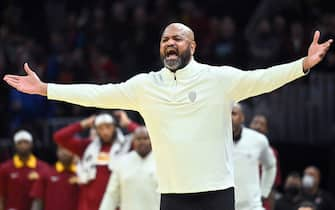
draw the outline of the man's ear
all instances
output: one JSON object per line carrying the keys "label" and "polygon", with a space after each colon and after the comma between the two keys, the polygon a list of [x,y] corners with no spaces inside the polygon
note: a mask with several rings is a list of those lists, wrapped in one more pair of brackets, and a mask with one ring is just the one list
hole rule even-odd
{"label": "man's ear", "polygon": [[191,51],[192,57],[194,55],[196,47],[196,45],[195,41],[192,41],[191,44]]}

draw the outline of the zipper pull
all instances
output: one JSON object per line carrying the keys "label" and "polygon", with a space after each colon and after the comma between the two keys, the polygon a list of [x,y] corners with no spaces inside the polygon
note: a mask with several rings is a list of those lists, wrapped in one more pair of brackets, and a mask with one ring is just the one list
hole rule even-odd
{"label": "zipper pull", "polygon": [[174,79],[176,82],[176,74],[174,72]]}

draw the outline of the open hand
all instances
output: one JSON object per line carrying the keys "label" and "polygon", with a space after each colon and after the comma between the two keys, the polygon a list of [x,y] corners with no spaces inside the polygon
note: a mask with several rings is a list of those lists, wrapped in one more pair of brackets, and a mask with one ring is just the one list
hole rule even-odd
{"label": "open hand", "polygon": [[47,94],[47,84],[41,81],[35,72],[31,70],[27,63],[24,64],[24,70],[28,74],[24,76],[12,75],[9,74],[5,75],[3,79],[11,86],[15,88],[19,91],[25,93],[32,94],[36,94],[46,96]]}
{"label": "open hand", "polygon": [[321,32],[317,31],[314,33],[314,37],[312,42],[308,50],[308,54],[305,58],[303,63],[304,71],[306,71],[310,69],[320,62],[325,56],[331,45],[333,41],[334,40],[330,39],[327,41],[323,43],[318,43],[319,41],[320,33]]}
{"label": "open hand", "polygon": [[82,128],[87,129],[85,128],[90,128],[94,127],[94,123],[96,116],[97,115],[93,115],[80,121],[80,123],[82,127]]}

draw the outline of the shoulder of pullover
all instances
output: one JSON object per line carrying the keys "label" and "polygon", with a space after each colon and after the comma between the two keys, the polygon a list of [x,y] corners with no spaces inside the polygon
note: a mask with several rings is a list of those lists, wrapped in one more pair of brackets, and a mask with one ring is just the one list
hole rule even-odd
{"label": "shoulder of pullover", "polygon": [[257,141],[258,143],[259,144],[263,146],[267,146],[269,144],[268,141],[267,137],[263,134],[259,132],[249,128],[243,128],[245,132],[248,136],[251,136],[253,141]]}
{"label": "shoulder of pullover", "polygon": [[229,66],[214,66],[203,64],[202,65],[204,70],[212,77],[220,82],[220,85],[230,85],[233,81],[238,79],[238,77],[235,77],[240,73],[244,71],[237,68]]}

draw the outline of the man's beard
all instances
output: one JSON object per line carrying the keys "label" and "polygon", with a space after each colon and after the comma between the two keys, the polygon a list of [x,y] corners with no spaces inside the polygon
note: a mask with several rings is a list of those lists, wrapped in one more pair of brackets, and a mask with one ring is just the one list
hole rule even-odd
{"label": "man's beard", "polygon": [[176,59],[169,59],[165,58],[168,56],[166,54],[162,55],[161,54],[161,59],[165,67],[171,71],[175,72],[176,71],[185,67],[189,62],[191,58],[191,50],[190,45],[187,50],[179,55],[178,54]]}

